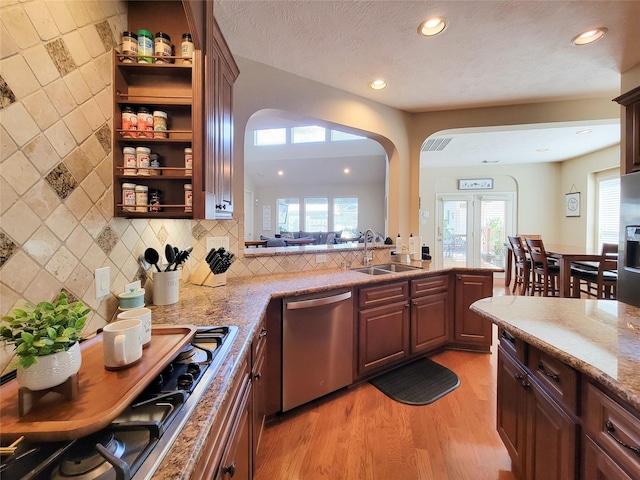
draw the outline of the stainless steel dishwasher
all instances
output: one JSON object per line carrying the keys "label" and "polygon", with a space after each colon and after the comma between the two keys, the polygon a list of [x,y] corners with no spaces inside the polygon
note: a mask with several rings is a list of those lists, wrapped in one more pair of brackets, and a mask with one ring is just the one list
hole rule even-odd
{"label": "stainless steel dishwasher", "polygon": [[352,291],[337,290],[329,292],[286,298],[283,303],[283,353],[282,410],[286,411],[341,388],[352,383],[353,347],[353,306]]}

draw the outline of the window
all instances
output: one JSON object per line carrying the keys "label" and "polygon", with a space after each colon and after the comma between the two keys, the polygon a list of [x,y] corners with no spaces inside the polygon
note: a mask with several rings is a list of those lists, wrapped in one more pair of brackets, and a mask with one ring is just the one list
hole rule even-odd
{"label": "window", "polygon": [[364,137],[344,132],[333,130],[331,130],[331,141],[341,141],[362,140],[367,138],[365,137]]}
{"label": "window", "polygon": [[316,198],[312,197],[304,199],[304,206],[305,210],[304,217],[304,230],[312,232],[324,231],[328,231],[328,198]]}
{"label": "window", "polygon": [[342,236],[344,237],[353,238],[358,236],[358,197],[337,197],[333,199],[333,231],[342,231]]}
{"label": "window", "polygon": [[256,130],[254,133],[254,146],[282,145],[286,144],[286,128],[276,128],[272,129],[266,129]]}
{"label": "window", "polygon": [[615,168],[614,170],[598,173],[596,177],[597,183],[597,202],[598,218],[596,227],[598,243],[600,249],[603,243],[619,243],[620,197],[620,181],[619,174]]}
{"label": "window", "polygon": [[277,199],[276,203],[277,205],[277,221],[278,223],[277,232],[280,233],[284,231],[289,232],[296,232],[300,230],[300,205],[299,198],[286,198],[282,199]]}
{"label": "window", "polygon": [[321,142],[325,141],[326,137],[325,128],[316,126],[302,126],[298,127],[292,127],[292,144],[316,142]]}

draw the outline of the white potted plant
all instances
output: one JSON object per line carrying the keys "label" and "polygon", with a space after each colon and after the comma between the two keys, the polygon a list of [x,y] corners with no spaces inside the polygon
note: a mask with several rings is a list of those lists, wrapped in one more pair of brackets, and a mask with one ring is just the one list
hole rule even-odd
{"label": "white potted plant", "polygon": [[34,391],[47,389],[62,384],[72,375],[79,371],[81,363],[81,356],[79,344],[88,313],[92,310],[79,301],[68,304],[68,296],[62,291],[55,303],[41,302],[36,305],[26,302],[24,308],[14,308],[11,316],[3,316],[0,328],[0,337],[7,343],[14,344],[17,357],[17,380],[20,385]]}

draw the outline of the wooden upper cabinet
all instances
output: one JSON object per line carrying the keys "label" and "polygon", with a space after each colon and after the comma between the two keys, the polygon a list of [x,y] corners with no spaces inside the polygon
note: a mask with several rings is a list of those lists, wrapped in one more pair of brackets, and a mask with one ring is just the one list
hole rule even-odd
{"label": "wooden upper cabinet", "polygon": [[205,10],[206,19],[204,83],[204,151],[202,193],[202,206],[203,218],[231,218],[233,211],[233,143],[234,139],[233,120],[233,85],[239,74],[237,65],[214,17],[213,2],[206,2]]}
{"label": "wooden upper cabinet", "polygon": [[636,171],[640,171],[640,86],[614,99],[616,102],[625,107],[625,112],[623,119],[622,142],[622,165],[621,169],[623,174],[631,173]]}

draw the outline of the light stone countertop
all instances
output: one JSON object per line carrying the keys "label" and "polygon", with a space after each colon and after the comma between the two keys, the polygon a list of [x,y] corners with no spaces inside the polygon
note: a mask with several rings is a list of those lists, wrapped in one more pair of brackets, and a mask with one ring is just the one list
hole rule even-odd
{"label": "light stone countertop", "polygon": [[471,310],[509,331],[512,335],[553,356],[604,385],[635,409],[640,411],[640,308],[613,300],[596,300],[564,298],[513,296],[503,296],[479,300],[471,305]]}
{"label": "light stone countertop", "polygon": [[[152,324],[234,325],[239,327],[239,332],[225,360],[220,368],[220,372],[212,382],[154,475],[154,479],[170,480],[190,478],[211,428],[218,419],[218,413],[228,400],[228,391],[238,373],[240,361],[250,354],[250,346],[271,299],[331,290],[339,288],[360,286],[388,281],[398,281],[425,275],[447,273],[451,269],[435,270],[430,264],[426,267],[415,271],[374,276],[348,270],[338,269],[229,278],[225,286],[215,287],[197,286],[188,284],[180,287],[179,301],[175,304],[166,306],[152,306]],[[484,269],[458,269],[467,273],[497,271]]]}

